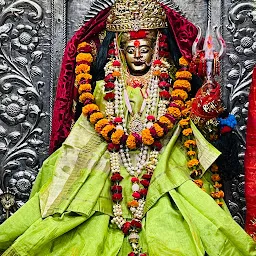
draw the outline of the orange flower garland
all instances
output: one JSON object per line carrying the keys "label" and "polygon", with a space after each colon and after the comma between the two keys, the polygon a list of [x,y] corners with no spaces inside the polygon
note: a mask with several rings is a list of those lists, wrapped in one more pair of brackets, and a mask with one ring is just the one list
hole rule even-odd
{"label": "orange flower garland", "polygon": [[[79,53],[76,58],[76,61],[77,63],[85,61],[89,63],[92,63],[93,59],[92,55],[90,54],[92,53]],[[78,53],[79,51],[79,46],[78,48]]]}
{"label": "orange flower garland", "polygon": [[110,140],[109,133],[115,129],[115,126],[110,124],[108,124],[102,129],[101,134],[103,136],[105,140],[109,141]]}
{"label": "orange flower garland", "polygon": [[188,71],[185,70],[181,71],[177,71],[175,76],[177,80],[178,79],[184,79],[191,80],[192,78],[192,74]]}
{"label": "orange flower garland", "polygon": [[103,113],[99,112],[96,112],[90,115],[90,119],[89,119],[92,124],[98,123],[96,122],[98,121],[104,117]]}
{"label": "orange flower garland", "polygon": [[86,100],[88,99],[93,101],[94,100],[94,96],[90,93],[88,92],[84,92],[86,93],[82,93],[79,97],[79,101],[82,103]]}
{"label": "orange flower garland", "polygon": [[100,133],[104,127],[108,124],[109,124],[109,121],[107,119],[103,118],[104,119],[100,119],[95,125],[95,129],[97,133]]}
{"label": "orange flower garland", "polygon": [[179,108],[177,107],[169,107],[167,110],[167,112],[176,118],[180,118],[181,116],[181,112]]}
{"label": "orange flower garland", "polygon": [[219,200],[224,198],[224,192],[220,189],[222,186],[221,182],[220,184],[221,178],[219,174],[218,175],[219,169],[216,163],[214,163],[213,165],[212,163],[211,169],[210,169],[213,174],[212,176],[211,174],[211,178],[214,183],[214,185],[213,186],[215,191],[211,192],[211,194],[210,194],[215,200],[218,205],[221,206],[223,205],[223,201]]}
{"label": "orange flower garland", "polygon": [[81,84],[78,89],[78,93],[81,94],[83,93],[81,92],[91,92],[92,89],[91,84]]}
{"label": "orange flower garland", "polygon": [[89,104],[85,106],[84,106],[82,110],[83,114],[87,116],[89,112],[95,111],[99,111],[99,107],[95,104]]}
{"label": "orange flower garland", "polygon": [[188,93],[186,91],[179,89],[174,89],[171,93],[172,98],[180,99],[184,101],[188,98]]}
{"label": "orange flower garland", "polygon": [[75,73],[78,74],[82,73],[86,73],[90,71],[90,66],[86,64],[81,64],[77,66],[76,65]]}
{"label": "orange flower garland", "polygon": [[199,162],[196,150],[196,142],[194,137],[193,132],[190,126],[190,119],[189,117],[191,109],[191,100],[187,100],[188,98],[188,93],[191,89],[191,85],[189,81],[192,79],[192,75],[188,70],[187,72],[188,63],[185,58],[182,57],[179,62],[182,68],[176,72],[176,81],[174,82],[172,96],[177,97],[177,100],[181,100],[186,101],[182,109],[180,114],[183,118],[178,122],[182,129],[183,141],[184,146],[187,150],[188,160],[187,165],[190,170],[190,175],[194,181],[197,186],[203,189],[203,180],[199,179],[202,173],[200,167],[200,162]]}
{"label": "orange flower garland", "polygon": [[137,148],[135,147],[137,146],[136,143],[136,138],[131,134],[130,134],[127,139],[126,144],[128,148],[132,150]]}
{"label": "orange flower garland", "polygon": [[155,129],[157,136],[161,138],[164,134],[164,130],[159,124],[155,123],[154,122],[153,126]]}
{"label": "orange flower garland", "polygon": [[175,89],[178,88],[176,89],[181,88],[187,90],[189,92],[191,89],[191,85],[189,81],[185,80],[176,80],[173,85],[174,90]]}
{"label": "orange flower garland", "polygon": [[123,135],[124,135],[124,131],[120,129],[118,129],[112,134],[111,139],[114,144],[120,144],[120,141]]}
{"label": "orange flower garland", "polygon": [[152,145],[154,143],[154,139],[151,134],[149,129],[144,129],[142,132],[142,142],[146,145]]}
{"label": "orange flower garland", "polygon": [[168,129],[172,129],[174,125],[173,124],[170,120],[171,119],[166,118],[168,117],[163,116],[162,115],[159,119],[160,122],[166,125]]}
{"label": "orange flower garland", "polygon": [[[190,126],[190,120],[189,116],[193,99],[185,101],[185,107],[182,109],[181,114],[183,118],[179,122],[179,124],[183,130],[182,129],[183,139],[183,144],[187,150],[187,154],[189,159],[187,165],[191,170],[190,175],[193,179],[194,183],[200,188],[205,191],[203,187],[203,181],[200,179],[202,172],[200,168],[199,169],[200,163],[197,156],[197,152],[195,150],[196,146],[196,142],[193,135],[193,132]],[[187,90],[189,92],[191,89],[191,85],[189,81],[193,78],[190,72],[185,69],[188,67],[188,63],[183,57],[180,61],[180,65],[183,66],[182,70],[176,72],[176,80],[173,87],[175,88]],[[218,166],[214,163],[211,167],[211,171],[212,173],[211,178],[214,184],[214,191],[209,194],[214,198],[214,199],[219,206],[223,206],[223,201],[220,200],[224,197],[224,192],[221,190],[222,184],[220,183],[221,179],[220,175],[218,173]],[[183,99],[188,99],[184,96],[181,96],[181,94],[175,90],[174,91],[173,95],[174,95]]]}

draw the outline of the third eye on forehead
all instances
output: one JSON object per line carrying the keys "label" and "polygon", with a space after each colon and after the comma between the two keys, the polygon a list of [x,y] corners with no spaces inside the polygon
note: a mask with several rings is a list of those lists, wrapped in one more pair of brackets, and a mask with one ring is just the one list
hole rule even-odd
{"label": "third eye on forehead", "polygon": [[[148,53],[150,51],[151,47],[147,45],[142,45],[138,47],[141,54],[142,53]],[[127,46],[125,50],[127,53],[131,54],[135,53],[136,47],[134,46]]]}

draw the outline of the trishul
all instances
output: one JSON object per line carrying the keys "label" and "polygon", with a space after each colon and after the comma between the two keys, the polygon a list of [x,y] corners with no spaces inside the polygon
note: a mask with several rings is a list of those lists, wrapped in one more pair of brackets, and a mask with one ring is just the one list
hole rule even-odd
{"label": "trishul", "polygon": [[200,27],[198,27],[198,34],[193,44],[192,49],[193,58],[191,67],[192,71],[202,77],[206,78],[207,81],[212,81],[215,75],[219,75],[220,71],[220,65],[219,61],[221,57],[225,54],[226,48],[226,44],[220,32],[221,27],[214,26],[214,29],[217,40],[219,44],[220,49],[218,53],[215,49],[213,40],[211,22],[208,20],[208,24],[205,38],[203,48],[202,50],[199,49],[199,45],[202,39],[202,32]]}

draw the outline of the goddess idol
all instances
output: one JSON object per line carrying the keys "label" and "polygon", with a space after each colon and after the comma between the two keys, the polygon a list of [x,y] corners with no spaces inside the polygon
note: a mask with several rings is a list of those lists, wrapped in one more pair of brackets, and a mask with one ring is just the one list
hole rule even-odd
{"label": "goddess idol", "polygon": [[[224,202],[219,165],[214,162],[221,153],[209,143],[192,121],[192,118],[205,135],[214,138],[213,127],[217,116],[222,110],[219,85],[213,80],[198,90],[194,101],[190,100],[200,85],[196,76],[191,74],[190,70],[196,70],[197,58],[192,58],[191,51],[197,32],[196,27],[173,10],[153,0],[117,0],[112,8],[104,10],[82,27],[73,37],[66,48],[59,81],[54,114],[54,123],[51,144],[53,150],[66,138],[61,147],[57,150],[45,161],[34,185],[29,201],[0,226],[0,248],[5,256],[51,255],[138,256],[182,255],[193,256],[208,255],[235,256],[256,255],[255,243],[231,217]],[[229,130],[235,121],[226,122],[220,119],[222,131]],[[201,62],[200,73],[207,67]],[[81,105],[82,113],[76,121]]]}

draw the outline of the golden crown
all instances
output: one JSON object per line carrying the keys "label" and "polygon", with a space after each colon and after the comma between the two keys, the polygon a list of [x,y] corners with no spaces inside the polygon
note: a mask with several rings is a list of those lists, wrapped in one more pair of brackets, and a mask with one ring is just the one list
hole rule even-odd
{"label": "golden crown", "polygon": [[106,27],[108,31],[118,32],[133,31],[137,31],[143,29],[147,30],[152,29],[167,28],[166,15],[160,4],[155,0],[117,0],[111,9],[110,13],[107,20],[107,25]]}

